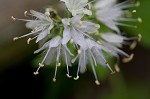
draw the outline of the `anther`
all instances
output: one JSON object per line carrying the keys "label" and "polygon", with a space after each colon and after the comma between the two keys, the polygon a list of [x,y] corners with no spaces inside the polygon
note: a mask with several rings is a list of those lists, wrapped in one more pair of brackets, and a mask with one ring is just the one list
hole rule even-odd
{"label": "anther", "polygon": [[56,78],[53,78],[53,82],[56,82]]}
{"label": "anther", "polygon": [[61,63],[59,63],[58,62],[57,67],[60,67],[61,65]]}
{"label": "anther", "polygon": [[140,2],[138,2],[134,5],[137,7],[141,6],[140,5]]}
{"label": "anther", "polygon": [[138,11],[134,10],[131,12],[135,13]]}
{"label": "anther", "polygon": [[103,44],[99,41],[96,42],[101,45]]}
{"label": "anther", "polygon": [[125,63],[129,62],[133,59],[134,55],[135,54],[132,54],[128,57],[123,59],[124,64]]}
{"label": "anther", "polygon": [[32,73],[35,75],[38,75],[40,73],[36,71],[37,72]]}
{"label": "anther", "polygon": [[119,68],[118,64],[115,64],[115,70],[118,72],[120,72],[120,68]]}
{"label": "anther", "polygon": [[142,19],[140,17],[136,19],[139,21],[137,22],[142,23]]}
{"label": "anther", "polygon": [[97,80],[95,80],[96,85],[100,85],[100,82]]}
{"label": "anther", "polygon": [[137,45],[137,41],[134,41],[130,46],[130,50],[133,50]]}
{"label": "anther", "polygon": [[81,52],[81,50],[78,50],[78,54],[82,53]]}
{"label": "anther", "polygon": [[27,16],[27,13],[29,12],[25,11],[24,14],[24,16]]}
{"label": "anther", "polygon": [[39,64],[40,67],[44,67],[44,64],[40,63]]}
{"label": "anther", "polygon": [[11,19],[14,21],[16,21],[16,18],[13,16],[11,16]]}
{"label": "anther", "polygon": [[69,78],[70,78],[73,77],[68,74],[65,75]]}
{"label": "anther", "polygon": [[138,34],[138,42],[140,42],[142,38],[142,35],[140,34]]}
{"label": "anther", "polygon": [[19,37],[14,37],[13,39],[14,41],[19,39],[17,38]]}
{"label": "anther", "polygon": [[74,80],[78,80],[79,78],[79,76],[75,77],[74,76]]}
{"label": "anther", "polygon": [[70,41],[71,45],[74,41],[72,38]]}
{"label": "anther", "polygon": [[27,41],[27,44],[30,44],[30,41],[33,39],[29,38]]}

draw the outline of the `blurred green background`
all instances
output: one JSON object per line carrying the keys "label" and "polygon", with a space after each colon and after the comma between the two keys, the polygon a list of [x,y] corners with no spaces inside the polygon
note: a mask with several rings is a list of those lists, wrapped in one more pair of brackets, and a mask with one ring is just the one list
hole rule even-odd
{"label": "blurred green background", "polygon": [[[140,0],[141,6],[137,8],[137,13],[134,14],[134,17],[140,17],[143,19],[143,23],[139,24],[137,29],[123,28],[122,29],[131,35],[136,35],[141,33],[143,37],[141,43],[139,43],[135,50],[131,51],[124,49],[130,53],[134,53],[135,55],[134,59],[129,63],[124,64],[120,62],[120,66],[121,72],[117,73],[113,75],[102,73],[106,70],[103,68],[99,68],[99,78],[101,81],[101,85],[97,86],[94,82],[93,72],[88,71],[85,73],[80,75],[80,78],[77,82],[72,79],[68,79],[65,75],[66,70],[63,68],[59,68],[57,76],[57,82],[53,84],[52,80],[54,73],[54,68],[42,68],[39,76],[34,76],[33,73],[36,69],[33,64],[33,61],[37,55],[33,55],[33,51],[37,49],[38,45],[33,42],[29,45],[26,44],[26,39],[28,38],[23,39],[13,42],[13,37],[24,34],[30,32],[25,27],[23,22],[13,22],[10,18],[12,15],[19,18],[24,18],[23,12],[27,10],[33,9],[39,11],[43,11],[44,8],[51,5],[60,12],[62,12],[61,3],[59,3],[59,0],[0,0],[0,91],[1,89],[0,95],[0,99],[11,99],[7,97],[23,99],[22,98],[30,99],[28,98],[37,99],[150,99],[150,35],[149,31],[150,31],[149,25],[150,19],[150,0]],[[71,74],[75,77],[76,68],[75,66],[71,68]]]}

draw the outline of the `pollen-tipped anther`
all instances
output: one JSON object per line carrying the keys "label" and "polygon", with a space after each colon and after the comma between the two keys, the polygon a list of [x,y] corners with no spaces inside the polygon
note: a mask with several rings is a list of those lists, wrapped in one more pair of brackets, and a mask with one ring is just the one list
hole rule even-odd
{"label": "pollen-tipped anther", "polygon": [[91,10],[92,8],[91,4],[89,2],[88,4],[88,9]]}
{"label": "pollen-tipped anther", "polygon": [[24,14],[24,16],[27,16],[28,11],[25,11]]}
{"label": "pollen-tipped anther", "polygon": [[56,78],[53,78],[53,82],[56,82]]}
{"label": "pollen-tipped anther", "polygon": [[142,23],[142,18],[138,17],[140,18],[137,18],[138,22],[141,23]]}
{"label": "pollen-tipped anther", "polygon": [[132,54],[128,57],[123,59],[124,64],[125,63],[129,62],[133,59],[134,55],[135,54]]}
{"label": "pollen-tipped anther", "polygon": [[133,41],[133,42],[130,46],[130,50],[136,49],[135,48],[137,45],[137,41]]}
{"label": "pollen-tipped anther", "polygon": [[100,45],[102,45],[102,42],[98,41],[96,42]]}
{"label": "pollen-tipped anther", "polygon": [[29,38],[27,41],[27,44],[30,44],[30,41],[33,39]]}
{"label": "pollen-tipped anther", "polygon": [[41,67],[44,67],[44,64],[43,63],[39,63],[40,68]]}
{"label": "pollen-tipped anther", "polygon": [[140,2],[139,1],[134,5],[137,7],[141,6],[140,5]]}
{"label": "pollen-tipped anther", "polygon": [[115,64],[115,70],[118,72],[120,72],[120,68],[119,68],[118,64]]}
{"label": "pollen-tipped anther", "polygon": [[36,71],[37,72],[32,73],[35,75],[38,75],[40,73]]}
{"label": "pollen-tipped anther", "polygon": [[74,76],[74,80],[78,80],[79,78],[79,76],[75,77]]}
{"label": "pollen-tipped anther", "polygon": [[19,39],[18,37],[14,37],[13,40],[15,41]]}
{"label": "pollen-tipped anther", "polygon": [[100,85],[100,82],[97,80],[95,80],[96,85]]}
{"label": "pollen-tipped anther", "polygon": [[11,16],[11,19],[14,21],[16,21],[16,18],[13,16]]}
{"label": "pollen-tipped anther", "polygon": [[140,42],[142,38],[142,35],[140,34],[138,34],[138,42]]}
{"label": "pollen-tipped anther", "polygon": [[81,50],[78,50],[78,54],[82,53],[81,52]]}
{"label": "pollen-tipped anther", "polygon": [[69,78],[70,78],[73,77],[68,74],[65,75]]}

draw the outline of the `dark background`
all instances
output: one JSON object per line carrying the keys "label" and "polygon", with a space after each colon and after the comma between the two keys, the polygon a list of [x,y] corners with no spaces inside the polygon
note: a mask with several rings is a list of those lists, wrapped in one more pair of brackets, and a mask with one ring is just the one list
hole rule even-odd
{"label": "dark background", "polygon": [[[8,97],[14,98],[25,99],[23,98],[30,99],[30,98],[37,99],[58,99],[62,98],[69,99],[150,99],[150,71],[149,73],[150,67],[150,35],[149,31],[150,31],[149,25],[150,19],[149,21],[150,14],[148,10],[150,9],[149,5],[150,1],[148,0],[141,0],[141,6],[137,10],[135,17],[139,16],[143,19],[143,23],[139,25],[139,29],[128,29],[126,28],[130,35],[136,35],[140,32],[143,36],[142,42],[138,44],[135,50],[131,51],[124,49],[129,53],[133,52],[135,55],[134,59],[129,63],[124,64],[120,63],[121,72],[111,75],[107,76],[104,80],[101,81],[101,86],[97,86],[94,82],[94,78],[92,72],[88,71],[80,77],[79,81],[75,81],[72,79],[68,79],[65,75],[66,70],[62,68],[58,71],[57,78],[57,82],[55,83],[52,82],[52,78],[54,73],[54,68],[43,68],[39,76],[34,76],[33,73],[36,69],[33,64],[33,61],[37,55],[33,55],[33,51],[39,47],[34,42],[29,45],[26,44],[26,39],[28,38],[18,40],[14,42],[13,37],[24,34],[30,32],[25,27],[23,22],[18,22],[20,21],[15,22],[10,19],[12,15],[19,18],[24,18],[23,12],[32,9],[39,11],[41,11],[47,6],[51,5],[55,8],[60,12],[62,12],[61,5],[57,2],[60,0],[0,0],[0,91],[0,99],[11,99]],[[72,67],[71,71],[74,76],[76,67]]]}

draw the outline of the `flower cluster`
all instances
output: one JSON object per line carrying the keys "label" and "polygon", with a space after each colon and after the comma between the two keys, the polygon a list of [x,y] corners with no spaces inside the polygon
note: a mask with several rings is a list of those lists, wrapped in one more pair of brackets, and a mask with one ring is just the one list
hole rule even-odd
{"label": "flower cluster", "polygon": [[[36,39],[36,43],[40,42],[40,41],[44,40],[47,42],[43,46],[34,52],[36,54],[42,51],[46,54],[43,59],[39,64],[38,69],[34,73],[35,75],[39,74],[39,69],[45,65],[50,65],[55,59],[55,72],[53,80],[55,83],[56,77],[58,67],[62,65],[62,60],[66,65],[67,77],[71,78],[72,76],[70,75],[69,68],[76,61],[78,61],[78,67],[76,77],[74,77],[75,80],[79,79],[79,73],[83,73],[87,70],[87,65],[90,65],[95,77],[95,82],[98,86],[100,83],[97,76],[96,70],[96,66],[102,66],[106,67],[113,73],[115,72],[109,64],[106,58],[104,53],[106,53],[113,57],[117,58],[117,63],[116,61],[115,67],[116,71],[120,71],[118,65],[120,59],[119,57],[120,55],[124,56],[123,62],[129,62],[133,58],[134,54],[130,55],[120,49],[124,45],[130,45],[131,49],[135,48],[137,42],[141,40],[141,36],[139,33],[138,37],[126,37],[122,35],[121,31],[118,26],[122,26],[135,27],[124,23],[121,21],[136,21],[142,22],[141,18],[134,19],[126,17],[127,14],[131,14],[131,12],[125,9],[139,5],[139,3],[137,4],[127,1],[117,4],[117,0],[98,0],[93,4],[87,0],[59,0],[65,4],[67,9],[70,16],[65,18],[61,18],[56,12],[56,11],[51,8],[47,8],[44,13],[38,12],[31,9],[29,14],[27,11],[24,12],[25,16],[30,16],[33,18],[32,20],[28,19],[18,19],[12,16],[11,18],[14,20],[26,21],[26,28],[32,29],[31,33],[18,37],[15,37],[14,40],[33,35],[34,37],[28,39],[27,42],[29,44],[31,40]],[[100,22],[107,26],[109,29],[105,32],[100,32]],[[70,52],[74,49],[74,53]],[[132,11],[136,13],[136,10]],[[97,20],[96,21],[91,20]]]}

